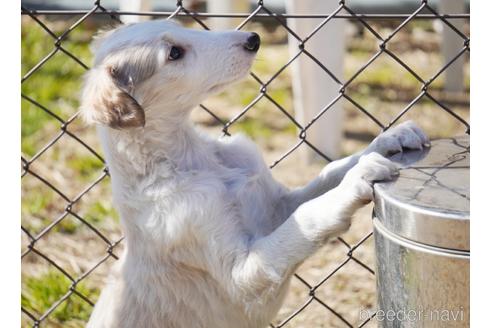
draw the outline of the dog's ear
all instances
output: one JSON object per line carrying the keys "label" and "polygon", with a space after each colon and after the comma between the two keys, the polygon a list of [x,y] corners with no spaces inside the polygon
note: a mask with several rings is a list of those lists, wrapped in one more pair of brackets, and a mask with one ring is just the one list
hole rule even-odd
{"label": "dog's ear", "polygon": [[141,127],[145,126],[145,117],[144,110],[137,101],[133,98],[132,94],[134,87],[132,78],[128,71],[113,65],[102,65],[89,71],[86,76],[81,98],[81,112],[87,123],[97,123],[109,126],[117,129]]}

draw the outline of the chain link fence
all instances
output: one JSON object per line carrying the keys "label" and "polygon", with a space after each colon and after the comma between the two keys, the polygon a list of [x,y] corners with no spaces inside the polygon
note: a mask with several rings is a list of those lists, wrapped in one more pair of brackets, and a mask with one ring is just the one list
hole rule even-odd
{"label": "chain link fence", "polygon": [[[457,19],[469,20],[469,15],[460,13],[441,15],[425,1],[416,1],[416,10],[408,15],[364,15],[351,10],[350,1],[339,1],[338,7],[332,12],[313,15],[280,14],[273,12],[264,1],[258,1],[256,8],[247,14],[220,14],[196,12],[177,1],[175,12],[120,12],[105,9],[103,1],[95,1],[93,9],[76,11],[38,11],[22,7],[22,15],[44,31],[44,39],[39,40],[48,52],[31,67],[26,68],[21,80],[23,86],[28,84],[55,56],[74,63],[83,70],[89,69],[88,63],[79,58],[76,47],[69,41],[76,30],[90,19],[96,17],[116,26],[121,14],[190,19],[208,30],[207,18],[216,17],[243,19],[236,29],[242,29],[252,21],[272,21],[298,41],[298,52],[289,59],[269,78],[261,78],[253,71],[251,76],[258,86],[257,95],[232,118],[223,119],[212,106],[201,104],[200,108],[214,119],[224,134],[230,135],[230,129],[251,111],[260,100],[267,102],[298,129],[296,142],[272,162],[272,168],[287,159],[303,144],[328,161],[333,160],[306,139],[310,129],[335,103],[345,100],[364,116],[368,124],[374,124],[382,132],[410,113],[417,103],[424,101],[435,111],[442,111],[462,127],[463,132],[469,133],[470,127],[467,120],[453,110],[442,97],[436,95],[433,83],[461,56],[467,56],[470,50],[470,37],[452,23]],[[91,141],[81,138],[76,127],[79,121],[76,104],[67,105],[72,112],[71,116],[65,117],[55,109],[47,107],[39,98],[43,85],[38,88],[22,90],[23,103],[32,111],[40,111],[56,124],[58,131],[53,135],[45,135],[39,143],[41,147],[22,152],[21,163],[21,173],[23,188],[23,205],[34,207],[31,212],[42,211],[45,204],[39,197],[43,192],[31,197],[34,186],[52,194],[57,210],[49,213],[59,212],[55,217],[47,217],[34,227],[31,223],[31,216],[22,217],[22,264],[23,268],[22,305],[23,325],[35,327],[44,326],[58,326],[49,320],[53,316],[68,318],[80,316],[78,311],[89,306],[89,312],[98,296],[82,284],[104,266],[113,264],[125,239],[116,232],[99,227],[101,218],[88,217],[83,214],[84,199],[111,178],[102,158]],[[300,56],[308,57],[339,86],[339,93],[306,124],[299,123],[292,113],[273,96],[270,88],[273,82]],[[408,72],[420,86],[420,91],[415,95],[388,121],[384,122],[349,92],[349,86],[380,57],[385,55],[390,57],[397,65],[398,69]],[[445,63],[428,78],[424,77],[408,64],[389,46],[396,35],[415,20],[427,20],[438,21],[454,31],[463,41],[462,47],[450,61]],[[337,19],[348,19],[361,30],[371,36],[377,43],[377,49],[364,64],[358,68],[348,77],[336,76],[308,50],[309,40],[330,21]],[[337,310],[337,304],[331,304],[329,299],[322,299],[316,292],[343,267],[350,263],[354,263],[370,274],[374,274],[373,269],[355,256],[355,251],[371,237],[372,233],[367,231],[364,237],[352,244],[339,237],[337,242],[344,247],[344,260],[328,272],[323,273],[323,278],[316,283],[312,283],[297,273],[294,278],[305,287],[304,301],[296,310],[272,323],[270,327],[287,327],[292,319],[304,311],[309,311],[311,303],[318,303],[332,316],[336,317],[339,326],[362,327],[374,320],[372,315],[359,322],[353,322]],[[58,182],[56,167],[67,165],[71,158],[63,158],[63,148],[57,149],[56,154],[58,166],[37,168],[36,164],[60,143],[68,138],[73,145],[86,153],[98,173],[83,182],[73,180],[68,193]],[[61,248],[79,247],[91,254],[90,249],[96,246],[103,249],[98,255],[82,265],[76,262],[83,257],[61,252],[54,255],[50,251],[49,240],[61,233],[67,236],[56,243],[65,243]],[[34,263],[42,262],[51,268],[54,283],[36,287],[30,273],[25,273],[25,268]],[[317,19],[319,24],[307,37],[301,37],[285,23],[287,18],[308,19]],[[71,237],[69,221],[84,228],[92,237],[89,244]],[[387,21],[398,22],[389,34],[384,35],[372,26],[375,21]],[[65,17],[63,29],[54,31],[47,21],[55,17]],[[54,297],[50,297],[50,288],[59,289]],[[45,298],[43,305],[38,304],[35,298]],[[73,170],[80,172],[86,168],[74,166]],[[56,94],[61,100],[65,94]],[[108,197],[98,193],[95,197]],[[63,71],[57,78],[62,79]]]}

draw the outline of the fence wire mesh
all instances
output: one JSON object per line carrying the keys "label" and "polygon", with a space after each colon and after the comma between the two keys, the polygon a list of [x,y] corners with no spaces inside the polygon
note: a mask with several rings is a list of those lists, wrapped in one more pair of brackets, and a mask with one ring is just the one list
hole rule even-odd
{"label": "fence wire mesh", "polygon": [[[103,1],[96,1],[90,10],[38,11],[22,7],[21,12],[24,17],[31,20],[46,33],[42,46],[47,47],[48,53],[22,75],[21,84],[26,84],[56,56],[63,55],[66,61],[73,61],[84,70],[89,69],[89,65],[79,58],[76,46],[65,46],[75,30],[90,18],[97,16],[106,18],[117,26],[120,22],[120,14],[171,18],[186,17],[193,20],[203,28],[208,29],[207,18],[215,17],[243,19],[236,29],[242,29],[253,20],[270,20],[281,26],[287,34],[295,38],[299,50],[268,79],[260,78],[254,71],[250,74],[260,87],[257,95],[236,115],[229,119],[221,119],[212,107],[201,104],[200,108],[220,124],[224,134],[230,134],[230,128],[244,117],[262,99],[268,101],[298,129],[297,141],[271,164],[272,169],[286,159],[303,144],[328,161],[333,159],[307,140],[307,135],[314,124],[339,101],[346,100],[355,107],[372,124],[376,124],[381,131],[388,129],[408,114],[417,103],[424,99],[437,111],[442,111],[463,126],[463,131],[469,133],[470,127],[467,121],[453,110],[433,92],[432,85],[456,60],[470,52],[470,37],[453,24],[454,19],[469,19],[469,15],[460,13],[443,15],[439,13],[425,1],[418,2],[418,7],[410,15],[364,15],[351,10],[350,1],[339,1],[338,7],[331,13],[318,13],[314,15],[274,13],[263,1],[258,1],[256,7],[249,13],[214,13],[196,12],[184,5],[182,1],[178,1],[174,12],[126,12],[107,10],[103,5]],[[37,99],[37,91],[29,94],[23,90],[22,100],[30,104],[30,110],[42,111],[58,124],[59,132],[53,136],[44,136],[43,146],[30,152],[23,152],[21,158],[21,175],[24,186],[26,178],[33,179],[47,192],[55,194],[60,215],[48,218],[36,227],[30,225],[28,219],[22,220],[22,233],[23,243],[21,256],[23,267],[34,261],[43,261],[55,271],[54,280],[60,280],[60,286],[48,285],[43,288],[61,288],[56,299],[48,299],[49,305],[47,309],[36,308],[36,301],[28,302],[25,293],[29,280],[23,276],[22,297],[23,324],[36,327],[49,323],[49,318],[56,312],[67,317],[77,317],[79,308],[75,304],[83,303],[92,307],[96,298],[88,297],[86,288],[81,286],[83,282],[96,272],[100,266],[118,259],[117,250],[125,238],[117,233],[99,228],[94,222],[101,218],[88,218],[82,214],[81,207],[90,206],[82,202],[88,194],[110,178],[109,171],[104,165],[104,159],[91,144],[78,136],[79,129],[75,127],[79,120],[76,106],[72,107],[72,116],[64,117],[52,108],[47,107]],[[385,124],[347,91],[350,85],[383,54],[391,57],[401,70],[408,72],[420,85],[420,91]],[[306,124],[299,122],[271,93],[269,87],[300,55],[309,58],[339,86],[339,93]],[[411,22],[421,19],[439,21],[452,30],[463,40],[462,48],[427,79],[423,77],[388,46],[395,36]],[[348,19],[374,38],[378,44],[378,50],[349,77],[336,76],[308,50],[307,46],[314,35],[324,28],[327,23],[336,19]],[[101,170],[84,185],[72,185],[71,190],[77,189],[78,193],[67,192],[55,182],[58,173],[51,167],[37,168],[36,163],[57,144],[69,138],[75,147],[82,147]],[[359,322],[352,322],[337,310],[337,305],[319,297],[316,291],[350,261],[373,275],[373,269],[355,256],[355,251],[371,237],[372,232],[368,232],[362,239],[352,244],[339,237],[338,242],[344,247],[345,259],[333,269],[323,274],[323,278],[316,283],[312,283],[296,273],[295,277],[306,289],[304,301],[297,309],[270,326],[284,327],[303,311],[309,311],[310,303],[317,303],[338,319],[338,325],[347,327],[364,326],[373,320],[374,314]],[[72,262],[71,266],[79,267],[78,260],[71,255],[62,261],[64,254],[50,254],[49,238],[61,231],[69,231],[68,219],[86,228],[104,249],[98,258],[91,259],[89,264],[85,263],[76,275],[64,262]],[[287,25],[286,18],[315,19],[320,21],[308,36],[302,37]],[[384,36],[369,23],[378,20],[401,21],[390,33]],[[59,32],[49,27],[48,18],[65,17],[77,19]],[[43,208],[43,200],[30,198],[30,188],[23,188],[23,201],[37,208]],[[72,240],[69,235],[63,240],[69,248],[71,243],[83,243],[83,240]],[[66,164],[62,154],[56,154],[61,166]],[[91,245],[79,245],[83,248],[97,247]],[[81,171],[85,168],[75,167]],[[66,280],[62,285],[61,279]]]}

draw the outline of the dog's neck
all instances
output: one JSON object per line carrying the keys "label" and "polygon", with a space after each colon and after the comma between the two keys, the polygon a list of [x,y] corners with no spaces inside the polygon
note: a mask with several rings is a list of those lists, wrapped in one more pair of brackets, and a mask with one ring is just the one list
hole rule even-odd
{"label": "dog's neck", "polygon": [[209,143],[208,139],[197,131],[188,119],[171,121],[167,120],[152,119],[148,121],[144,128],[124,130],[117,130],[106,127],[99,127],[100,137],[111,174],[123,177],[139,177],[148,176],[157,166],[166,167],[170,170],[198,170],[207,162],[212,159],[214,154],[209,154],[204,151],[210,147],[204,147],[204,143]]}

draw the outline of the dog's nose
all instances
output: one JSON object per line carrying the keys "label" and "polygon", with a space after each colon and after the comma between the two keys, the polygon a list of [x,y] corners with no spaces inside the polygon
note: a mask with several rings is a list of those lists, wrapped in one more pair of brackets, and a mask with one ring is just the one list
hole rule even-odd
{"label": "dog's nose", "polygon": [[243,47],[248,51],[255,52],[257,52],[260,46],[260,38],[258,34],[253,32],[252,32],[250,36],[248,38],[246,42]]}

